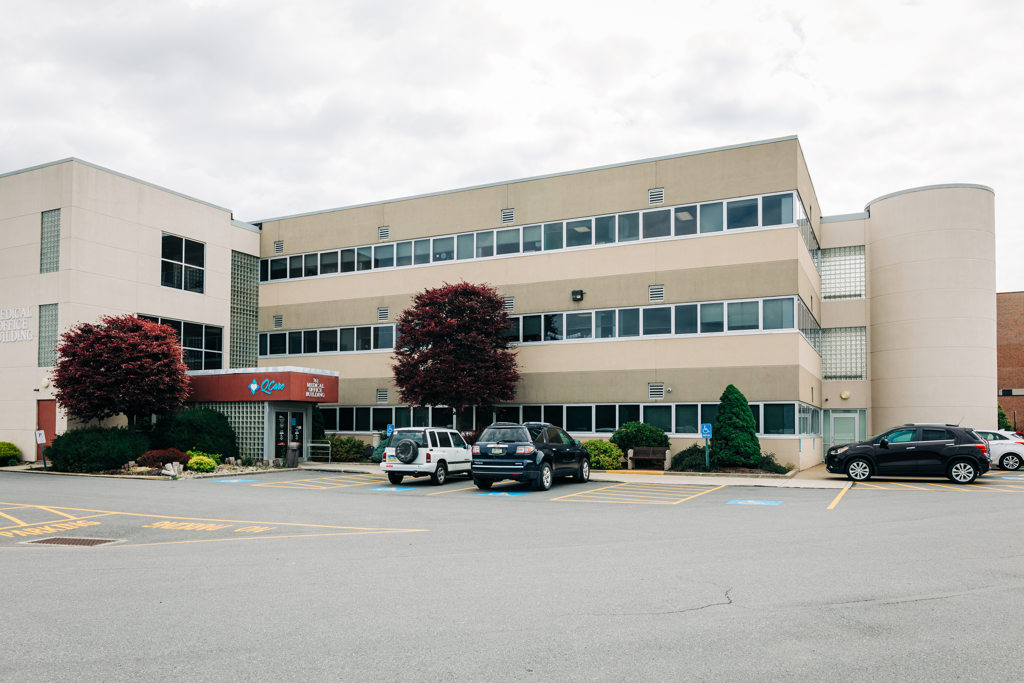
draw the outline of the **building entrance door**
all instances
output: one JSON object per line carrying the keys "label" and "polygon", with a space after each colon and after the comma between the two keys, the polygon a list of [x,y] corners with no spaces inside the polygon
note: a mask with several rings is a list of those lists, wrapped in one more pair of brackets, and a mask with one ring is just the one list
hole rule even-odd
{"label": "building entrance door", "polygon": [[286,460],[289,444],[297,444],[300,459],[305,450],[304,411],[274,410],[274,458]]}
{"label": "building entrance door", "polygon": [[830,416],[831,423],[830,426],[831,442],[828,447],[856,442],[860,433],[859,426],[859,417],[858,413],[842,413],[832,412]]}

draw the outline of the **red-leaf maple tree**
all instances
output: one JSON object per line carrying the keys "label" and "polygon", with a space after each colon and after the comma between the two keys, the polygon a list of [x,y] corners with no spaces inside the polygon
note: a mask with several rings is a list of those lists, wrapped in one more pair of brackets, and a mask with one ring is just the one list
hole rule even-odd
{"label": "red-leaf maple tree", "polygon": [[463,282],[426,290],[415,295],[412,306],[397,317],[397,338],[392,369],[401,400],[413,406],[448,406],[459,412],[470,407],[489,407],[515,398],[519,375],[516,356],[504,334],[510,319],[504,308],[504,302],[493,287]]}
{"label": "red-leaf maple tree", "polygon": [[181,406],[189,395],[190,381],[175,332],[172,328],[131,315],[109,316],[101,317],[99,324],[81,323],[61,335],[53,381],[56,399],[69,414],[83,421],[126,414],[130,426],[134,426],[136,416],[169,413]]}

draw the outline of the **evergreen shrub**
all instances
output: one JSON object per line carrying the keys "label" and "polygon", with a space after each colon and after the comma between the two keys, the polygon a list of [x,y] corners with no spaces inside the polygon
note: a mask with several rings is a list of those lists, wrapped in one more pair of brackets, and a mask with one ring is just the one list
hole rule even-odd
{"label": "evergreen shrub", "polygon": [[190,457],[201,456],[206,457],[214,461],[218,465],[222,464],[223,456],[219,454],[203,452],[195,449],[187,451],[187,455]]}
{"label": "evergreen shrub", "polygon": [[216,461],[210,457],[203,455],[193,455],[190,458],[186,468],[192,471],[199,472],[211,472],[215,470],[217,466]]}
{"label": "evergreen shrub", "polygon": [[710,444],[710,450],[712,467],[756,467],[761,458],[760,444],[756,435],[756,425],[748,403],[745,397],[733,384],[726,387],[721,396],[718,411],[713,424],[713,437]]}
{"label": "evergreen shrub", "polygon": [[331,446],[331,461],[352,462],[365,460],[365,455],[367,444],[358,438],[352,437],[343,437],[330,434],[327,438]]}
{"label": "evergreen shrub", "polygon": [[622,453],[626,454],[631,449],[639,447],[669,447],[669,440],[664,431],[657,427],[643,422],[629,422],[622,425],[610,438],[610,442],[618,446]]}
{"label": "evergreen shrub", "polygon": [[709,471],[706,465],[707,459],[704,444],[696,443],[680,451],[673,456],[669,469],[673,471],[677,471],[704,472]]}
{"label": "evergreen shrub", "polygon": [[598,439],[587,441],[582,444],[589,454],[590,464],[592,469],[603,470],[614,470],[621,469],[621,458],[624,456],[621,450],[617,445],[603,440]]}
{"label": "evergreen shrub", "polygon": [[194,408],[161,419],[154,428],[151,438],[154,448],[176,448],[183,451],[193,450],[206,453],[215,453],[225,457],[236,457],[238,454],[236,434],[225,415],[212,409]]}
{"label": "evergreen shrub", "polygon": [[88,427],[68,431],[55,437],[51,445],[46,451],[47,458],[51,460],[55,471],[85,473],[99,472],[122,469],[129,461],[136,460],[149,449],[149,442],[145,435],[122,428]]}
{"label": "evergreen shrub", "polygon": [[20,465],[21,459],[21,451],[16,445],[10,442],[0,441],[0,467]]}

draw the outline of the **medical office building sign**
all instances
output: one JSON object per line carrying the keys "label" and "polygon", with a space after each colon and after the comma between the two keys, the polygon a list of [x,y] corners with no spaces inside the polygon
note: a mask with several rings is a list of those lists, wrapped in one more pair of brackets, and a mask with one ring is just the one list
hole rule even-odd
{"label": "medical office building sign", "polygon": [[33,330],[29,327],[32,316],[32,307],[1,307],[0,312],[0,343],[27,341],[31,341],[35,338]]}

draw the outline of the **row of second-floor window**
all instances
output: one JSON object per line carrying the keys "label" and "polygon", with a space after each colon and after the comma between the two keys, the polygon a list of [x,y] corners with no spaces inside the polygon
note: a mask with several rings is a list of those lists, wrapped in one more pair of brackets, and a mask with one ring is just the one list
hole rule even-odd
{"label": "row of second-floor window", "polygon": [[168,233],[162,233],[161,262],[161,285],[167,287],[203,294],[205,286],[205,244]]}
{"label": "row of second-floor window", "polygon": [[[555,343],[568,341],[634,339],[639,337],[741,333],[798,329],[820,354],[821,332],[817,322],[797,296],[761,300],[725,301],[584,311],[529,314],[511,317],[505,336],[515,344]],[[387,325],[340,327],[260,333],[258,349],[260,357],[388,350],[395,348],[398,335],[394,324]]]}
{"label": "row of second-floor window", "polygon": [[281,332],[259,333],[258,352],[260,356],[290,355],[387,350],[394,348],[396,331],[393,324],[386,325],[330,328]]}
{"label": "row of second-floor window", "polygon": [[645,240],[690,237],[732,230],[783,227],[808,224],[796,191],[779,194],[749,197],[558,221],[331,250],[262,259],[260,265],[260,282],[269,282],[391,268],[450,263],[458,261],[630,243]]}
{"label": "row of second-floor window", "polygon": [[140,314],[138,317],[171,327],[175,332],[182,348],[184,362],[189,370],[207,370],[223,368],[223,327],[167,318],[149,315]]}
{"label": "row of second-floor window", "polygon": [[[686,403],[668,404],[660,403],[621,403],[518,405],[500,406],[494,409],[469,408],[456,414],[453,409],[444,407],[372,406],[320,406],[326,432],[367,433],[386,430],[389,424],[396,427],[425,426],[457,428],[463,431],[478,430],[496,421],[514,422],[541,421],[559,426],[574,434],[610,434],[627,422],[644,422],[655,426],[674,436],[685,437],[699,437],[701,423],[713,424],[718,410],[719,403]],[[816,436],[821,434],[821,412],[819,408],[798,402],[749,403],[757,434],[763,436],[807,435]]]}

